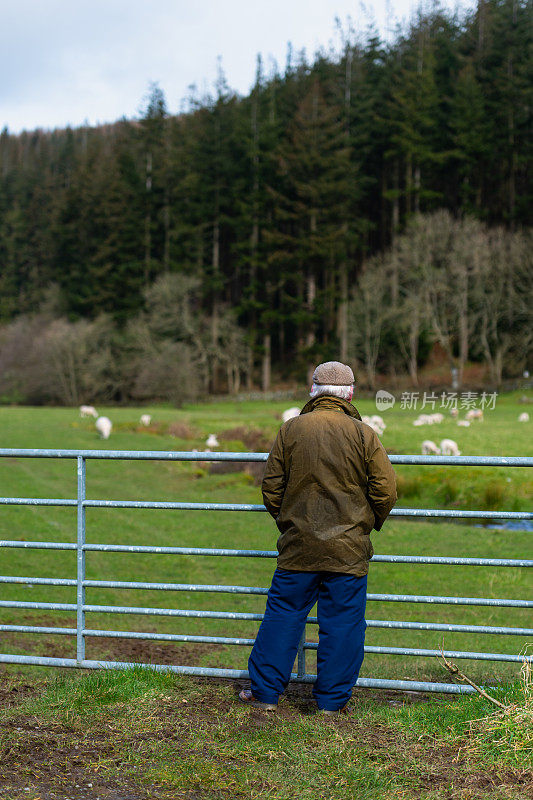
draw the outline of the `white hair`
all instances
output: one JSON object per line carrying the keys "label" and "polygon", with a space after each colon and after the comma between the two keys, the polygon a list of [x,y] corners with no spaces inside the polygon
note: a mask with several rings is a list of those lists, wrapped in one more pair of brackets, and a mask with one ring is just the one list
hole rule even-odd
{"label": "white hair", "polygon": [[310,393],[311,399],[323,395],[333,395],[342,399],[349,401],[353,394],[353,385],[321,385],[313,383]]}

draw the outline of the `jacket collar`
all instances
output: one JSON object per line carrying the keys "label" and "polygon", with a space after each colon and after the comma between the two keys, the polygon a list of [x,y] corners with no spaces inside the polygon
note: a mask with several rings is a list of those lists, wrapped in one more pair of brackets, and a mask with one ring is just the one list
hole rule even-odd
{"label": "jacket collar", "polygon": [[321,409],[328,409],[341,410],[348,415],[361,421],[361,417],[357,409],[349,402],[333,395],[321,395],[308,401],[301,411],[300,414],[308,413],[320,408]]}

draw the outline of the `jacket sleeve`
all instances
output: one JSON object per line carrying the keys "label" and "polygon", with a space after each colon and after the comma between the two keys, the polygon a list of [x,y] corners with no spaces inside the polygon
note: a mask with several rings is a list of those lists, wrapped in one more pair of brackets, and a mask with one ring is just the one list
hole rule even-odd
{"label": "jacket sleeve", "polygon": [[397,500],[396,483],[395,474],[387,454],[376,433],[372,431],[372,435],[368,439],[366,456],[367,484],[367,497],[375,517],[374,530],[379,531]]}
{"label": "jacket sleeve", "polygon": [[261,487],[264,503],[269,513],[276,519],[280,510],[286,486],[286,478],[284,466],[284,458],[282,433],[280,429],[266,463],[265,472]]}

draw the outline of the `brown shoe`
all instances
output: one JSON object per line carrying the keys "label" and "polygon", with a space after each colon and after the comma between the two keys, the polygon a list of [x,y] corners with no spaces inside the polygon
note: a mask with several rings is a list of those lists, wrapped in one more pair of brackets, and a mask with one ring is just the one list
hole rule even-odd
{"label": "brown shoe", "polygon": [[243,689],[239,694],[239,699],[243,702],[248,704],[254,707],[267,711],[277,711],[277,704],[268,703],[264,703],[256,699],[253,695],[251,689]]}
{"label": "brown shoe", "polygon": [[318,708],[317,711],[320,715],[337,716],[347,712],[347,708],[346,704],[345,706],[339,709],[335,710],[324,709]]}

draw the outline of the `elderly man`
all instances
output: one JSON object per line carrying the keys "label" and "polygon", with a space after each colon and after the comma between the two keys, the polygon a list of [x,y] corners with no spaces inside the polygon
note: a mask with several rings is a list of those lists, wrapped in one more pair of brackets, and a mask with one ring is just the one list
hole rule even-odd
{"label": "elderly man", "polygon": [[307,616],[316,601],[319,626],[316,681],[312,692],[319,709],[325,713],[337,713],[346,706],[358,677],[364,654],[366,588],[369,562],[373,552],[369,534],[373,528],[379,531],[397,499],[394,472],[377,434],[363,422],[352,403],[354,376],[350,366],[334,361],[321,364],[314,371],[311,398],[299,415],[282,425],[268,459],[262,489],[265,506],[275,520],[280,533],[277,545],[279,556],[268,597],[265,614],[249,659],[250,689],[241,690],[240,700],[266,710],[276,710],[279,696],[287,686]]}

